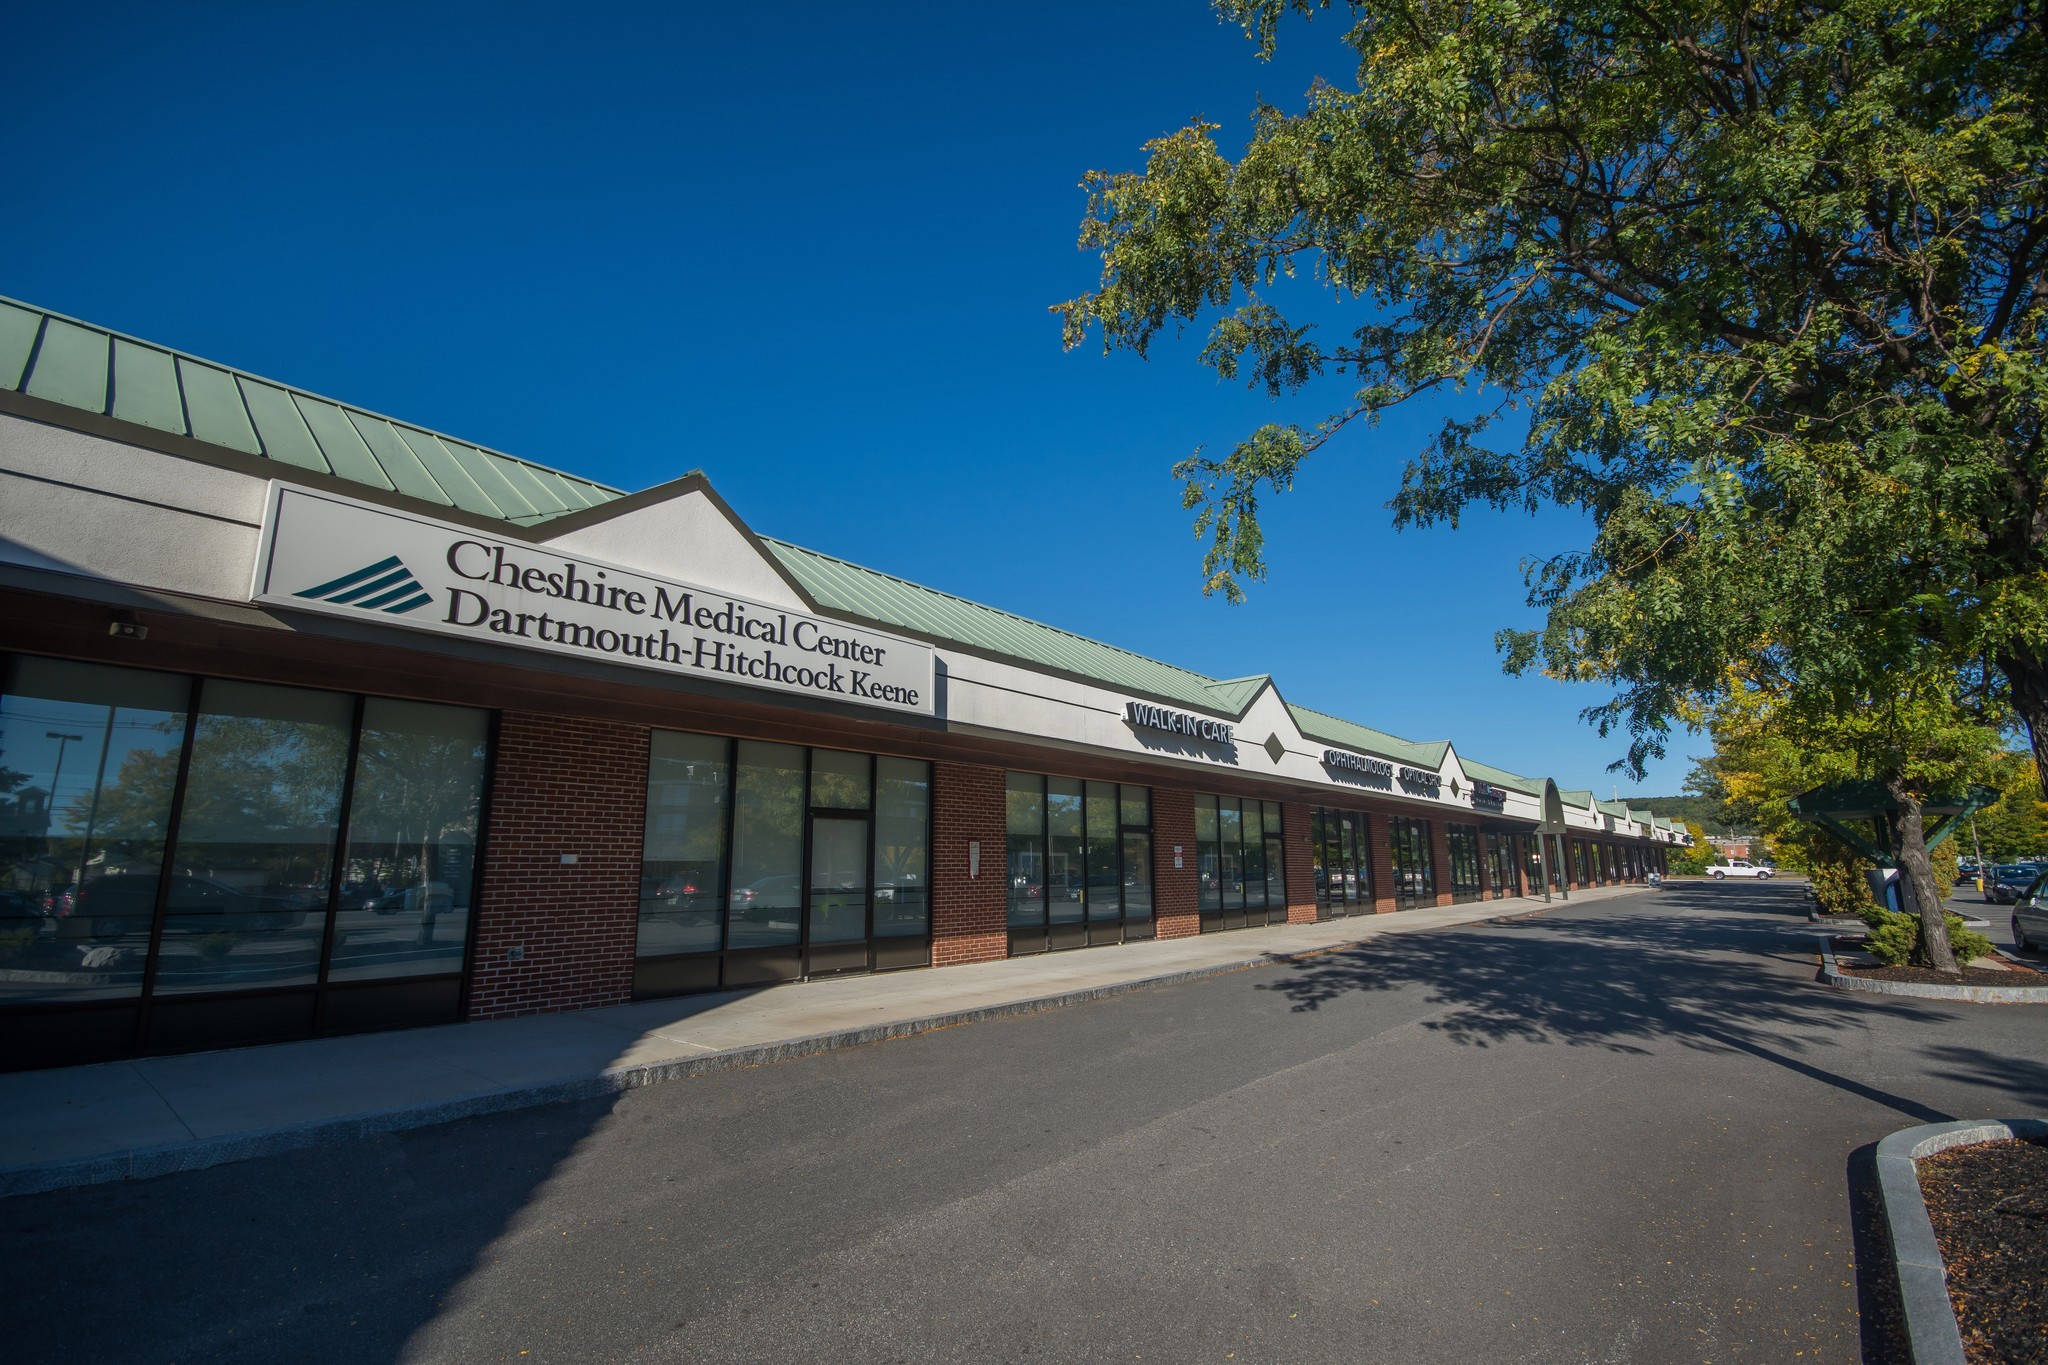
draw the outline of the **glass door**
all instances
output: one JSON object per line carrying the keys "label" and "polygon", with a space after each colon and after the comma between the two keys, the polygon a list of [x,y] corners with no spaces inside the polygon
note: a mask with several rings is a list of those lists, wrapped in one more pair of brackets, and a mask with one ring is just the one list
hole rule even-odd
{"label": "glass door", "polygon": [[806,918],[808,945],[807,975],[867,969],[868,963],[868,852],[871,845],[869,819],[863,814],[818,812],[811,817],[811,870],[808,879]]}

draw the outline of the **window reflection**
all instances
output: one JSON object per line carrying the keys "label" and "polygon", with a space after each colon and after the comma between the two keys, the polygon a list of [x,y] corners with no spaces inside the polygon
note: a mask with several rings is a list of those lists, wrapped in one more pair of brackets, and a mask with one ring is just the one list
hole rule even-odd
{"label": "window reflection", "polygon": [[795,944],[799,941],[802,898],[801,876],[805,782],[805,752],[802,747],[744,740],[738,743],[728,942],[734,949]]}
{"label": "window reflection", "polygon": [[209,679],[204,685],[171,864],[155,988],[160,993],[313,983],[317,978],[353,709],[351,698],[338,694]]}
{"label": "window reflection", "polygon": [[154,893],[168,831],[191,686],[188,678],[65,661],[22,658],[12,661],[0,705],[0,1003],[130,998],[141,989],[154,911]]}
{"label": "window reflection", "polygon": [[726,856],[731,780],[727,740],[718,737],[658,731],[652,736],[636,953],[643,957],[719,950],[724,920]]}
{"label": "window reflection", "polygon": [[328,977],[332,981],[460,972],[473,906],[478,822],[487,768],[488,725],[485,713],[472,709],[371,698],[364,704],[342,885],[337,896],[336,924]]}

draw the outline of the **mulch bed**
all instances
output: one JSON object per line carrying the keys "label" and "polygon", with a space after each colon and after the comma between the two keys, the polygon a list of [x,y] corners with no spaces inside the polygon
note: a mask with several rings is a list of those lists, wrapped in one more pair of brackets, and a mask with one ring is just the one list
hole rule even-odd
{"label": "mulch bed", "polygon": [[[1854,966],[1838,962],[1842,974],[1876,980],[1927,984],[2038,988],[2048,992],[2048,976],[2027,966],[2015,964],[2013,969],[1964,968],[1960,973],[1943,973],[1927,968],[1911,966]],[[1859,941],[1836,938],[1833,945],[1837,953],[1863,951],[1865,945]]]}
{"label": "mulch bed", "polygon": [[1946,1268],[1950,1294],[1971,1365],[2048,1365],[2048,1141],[2008,1139],[1957,1147],[1916,1162],[1918,1178]]}

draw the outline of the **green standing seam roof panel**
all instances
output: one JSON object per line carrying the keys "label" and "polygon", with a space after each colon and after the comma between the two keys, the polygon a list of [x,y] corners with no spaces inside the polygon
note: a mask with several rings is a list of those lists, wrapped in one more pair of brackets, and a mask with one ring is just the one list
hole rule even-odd
{"label": "green standing seam roof panel", "polygon": [[302,417],[334,471],[338,476],[374,487],[389,489],[395,486],[341,408],[331,403],[301,394],[294,397]]}
{"label": "green standing seam roof panel", "polygon": [[1449,741],[1418,742],[1406,740],[1305,706],[1289,703],[1288,709],[1305,735],[1329,742],[1401,759],[1416,766],[1439,767],[1449,750]]}
{"label": "green standing seam roof panel", "polygon": [[810,595],[828,608],[877,622],[1091,678],[1108,686],[1174,699],[1192,707],[1213,710],[1218,706],[1209,678],[1002,611],[787,543],[763,537],[763,541]]}
{"label": "green standing seam roof panel", "polygon": [[440,491],[454,498],[457,508],[504,520],[504,508],[475,481],[445,446],[424,432],[386,421],[381,417],[365,417],[361,424],[385,428],[406,447],[440,486]]}
{"label": "green standing seam roof panel", "polygon": [[587,493],[585,486],[578,481],[554,471],[526,464],[524,471],[538,482],[544,489],[558,497],[572,512],[597,505],[604,500]]}
{"label": "green standing seam roof panel", "polygon": [[[439,477],[439,467],[430,451],[438,451],[440,457],[461,471],[500,509],[497,515],[511,521],[533,520],[536,514],[533,506],[506,478],[481,450],[454,440],[444,441],[430,434],[411,428],[400,428],[400,433]],[[449,481],[443,478],[444,488]]]}
{"label": "green standing seam roof panel", "polygon": [[333,472],[294,405],[288,392],[281,388],[242,376],[237,382],[267,456],[322,473]]}
{"label": "green standing seam roof panel", "polygon": [[118,338],[114,339],[114,374],[113,417],[183,436],[187,432],[174,359],[169,353]]}
{"label": "green standing seam roof panel", "polygon": [[1249,677],[1206,683],[1204,688],[1224,706],[1233,711],[1241,711],[1249,702],[1270,680],[1270,675],[1257,675]]}
{"label": "green standing seam roof panel", "polygon": [[225,371],[180,357],[177,361],[192,435],[195,439],[254,455],[262,454],[240,393],[232,376]]}
{"label": "green standing seam roof panel", "polygon": [[516,461],[488,452],[478,451],[485,461],[494,466],[509,485],[516,489],[541,517],[549,517],[573,510],[560,496],[548,490],[531,471]]}
{"label": "green standing seam roof panel", "polygon": [[[344,416],[349,420],[395,488],[403,493],[445,506],[457,505],[435,480],[414,452],[384,420],[363,414],[345,412]],[[488,508],[488,500],[481,500],[485,506],[465,509],[495,516],[495,508]]]}
{"label": "green standing seam roof panel", "polygon": [[0,387],[18,389],[42,322],[42,316],[6,303],[0,303]]}
{"label": "green standing seam roof panel", "polygon": [[1468,774],[1502,787],[1529,795],[1541,797],[1544,788],[1540,780],[1532,779],[1474,760],[1460,758]]}
{"label": "green standing seam roof panel", "polygon": [[32,396],[94,413],[105,413],[109,346],[109,336],[52,316],[46,320],[42,341],[24,390]]}

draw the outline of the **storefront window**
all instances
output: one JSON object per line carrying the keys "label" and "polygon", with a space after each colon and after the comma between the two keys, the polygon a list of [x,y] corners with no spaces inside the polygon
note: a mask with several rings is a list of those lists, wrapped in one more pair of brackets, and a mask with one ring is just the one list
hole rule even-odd
{"label": "storefront window", "polygon": [[1435,905],[1436,877],[1429,821],[1395,817],[1388,822],[1395,898],[1399,908],[1408,909]]}
{"label": "storefront window", "polygon": [[372,698],[364,703],[329,979],[352,980],[460,972],[474,901],[477,835],[488,761],[488,716],[483,712],[465,708]]}
{"label": "storefront window", "polygon": [[718,951],[722,947],[731,784],[727,739],[659,730],[652,734],[637,949],[639,957]]}
{"label": "storefront window", "polygon": [[874,877],[875,883],[874,931],[877,938],[912,938],[926,936],[930,930],[929,835],[931,768],[926,762],[881,756],[876,762]]}
{"label": "storefront window", "polygon": [[801,747],[754,741],[739,741],[737,751],[732,867],[728,943],[734,949],[797,944],[801,933],[802,853],[806,755]]}
{"label": "storefront window", "polygon": [[[467,709],[60,661],[12,658],[0,696],[0,1008],[17,1015],[1,1029],[0,1066],[29,1065],[454,1019],[476,880],[477,821],[488,768],[489,714]],[[53,1028],[22,1027],[20,1012],[57,1003],[72,1007]]]}
{"label": "storefront window", "polygon": [[1039,775],[1011,773],[1006,778],[1006,815],[1008,832],[1009,896],[1008,922],[1013,934],[1044,926],[1045,779]]}
{"label": "storefront window", "polygon": [[309,984],[317,979],[353,710],[350,698],[338,694],[211,680],[205,683],[171,861],[155,986],[156,993]]}
{"label": "storefront window", "polygon": [[1204,931],[1286,921],[1280,803],[1199,794],[1194,798],[1199,904]]}
{"label": "storefront window", "polygon": [[1482,891],[1479,829],[1474,825],[1448,824],[1446,832],[1453,899],[1453,903],[1468,903],[1480,899]]}
{"label": "storefront window", "polygon": [[26,658],[14,660],[0,704],[0,969],[0,1004],[133,997],[141,990],[153,925],[155,894],[172,812],[192,683],[184,677],[63,661]]}
{"label": "storefront window", "polygon": [[648,997],[836,972],[928,965],[930,922],[929,847],[931,771],[928,762],[845,751],[658,731],[652,736],[635,991]]}
{"label": "storefront window", "polygon": [[1009,880],[1008,921],[1012,955],[1114,942],[1153,935],[1150,794],[1146,788],[1012,772],[1005,777]]}
{"label": "storefront window", "polygon": [[1312,861],[1315,870],[1318,910],[1327,918],[1357,913],[1371,902],[1366,816],[1361,813],[1316,808],[1311,815]]}

